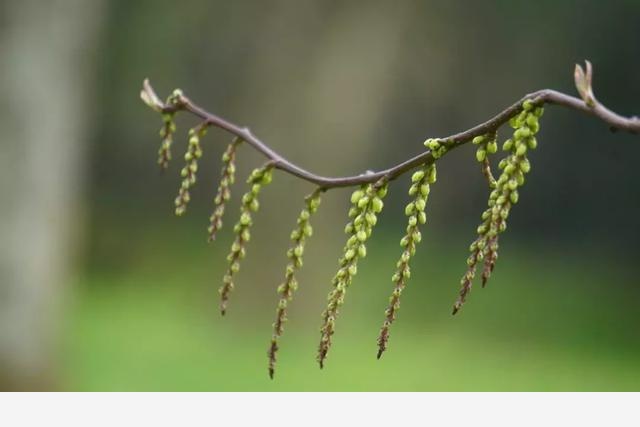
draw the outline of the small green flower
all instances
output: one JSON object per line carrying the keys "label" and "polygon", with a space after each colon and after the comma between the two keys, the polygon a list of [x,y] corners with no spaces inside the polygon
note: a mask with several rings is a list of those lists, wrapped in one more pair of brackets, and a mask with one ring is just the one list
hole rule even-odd
{"label": "small green flower", "polygon": [[356,274],[358,261],[366,256],[366,241],[370,236],[377,221],[377,216],[383,208],[383,199],[387,192],[387,184],[384,178],[373,184],[367,184],[362,186],[357,190],[353,192],[350,199],[352,206],[349,212],[350,221],[345,228],[345,232],[349,235],[343,254],[339,261],[339,268],[332,281],[333,288],[328,297],[328,304],[322,315],[323,321],[321,329],[321,338],[317,358],[321,368],[322,368],[331,344],[332,336],[335,331],[335,321],[339,312],[339,307],[343,304],[347,287],[352,283],[353,278]]}
{"label": "small green flower", "polygon": [[250,230],[253,223],[252,212],[258,211],[257,198],[263,186],[271,182],[272,172],[274,166],[271,162],[266,165],[253,171],[247,181],[250,186],[250,190],[242,197],[242,201],[240,209],[240,218],[233,228],[236,236],[227,259],[229,262],[229,267],[223,279],[223,285],[218,289],[221,297],[220,308],[221,314],[225,315],[230,294],[234,287],[233,276],[239,269],[239,261],[245,257],[246,249],[245,250],[246,243],[251,239]]}

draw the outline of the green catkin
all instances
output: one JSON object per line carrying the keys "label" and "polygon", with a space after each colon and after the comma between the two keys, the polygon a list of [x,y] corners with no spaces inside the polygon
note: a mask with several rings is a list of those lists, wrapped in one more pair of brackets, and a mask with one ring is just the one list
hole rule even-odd
{"label": "green catkin", "polygon": [[196,175],[198,168],[198,160],[202,155],[202,150],[200,144],[201,138],[205,136],[208,126],[204,123],[197,127],[189,130],[189,138],[187,150],[184,156],[185,161],[185,165],[181,171],[181,175],[182,179],[178,194],[175,200],[175,214],[180,217],[186,212],[187,206],[190,200],[190,188],[194,186],[196,182]]}
{"label": "green catkin", "polygon": [[405,212],[408,217],[408,224],[405,235],[400,242],[403,251],[401,257],[396,265],[396,270],[392,278],[394,288],[390,298],[388,307],[385,312],[386,317],[378,338],[378,349],[377,358],[379,359],[387,347],[390,326],[395,319],[400,306],[400,297],[410,277],[410,268],[409,264],[411,257],[415,255],[416,247],[421,240],[420,225],[425,224],[426,220],[425,208],[430,191],[430,185],[436,182],[436,164],[424,165],[424,166],[412,175],[412,183],[408,194],[414,198],[405,208]]}
{"label": "green catkin", "polygon": [[296,271],[302,267],[303,255],[306,239],[312,235],[313,230],[310,224],[310,218],[317,210],[320,204],[322,189],[319,188],[305,198],[305,206],[298,216],[296,228],[292,231],[291,236],[292,245],[287,252],[287,256],[289,261],[286,267],[284,281],[278,288],[279,299],[276,311],[276,319],[273,325],[273,333],[268,352],[269,363],[268,370],[270,378],[273,379],[277,360],[278,342],[283,333],[284,328],[284,324],[287,320],[287,309],[288,303],[292,300],[293,294],[297,289],[298,285],[295,275]]}
{"label": "green catkin", "polygon": [[[157,162],[160,167],[161,171],[166,170],[172,157],[171,152],[171,147],[173,143],[173,136],[176,130],[176,126],[174,121],[175,111],[162,112],[163,125],[159,132],[162,139],[161,145],[158,151],[158,157]],[[142,91],[141,96],[144,102],[150,107],[156,111],[162,111],[162,104],[156,97],[145,90]],[[165,104],[175,106],[180,104],[183,95],[181,89],[175,89],[171,95],[167,99]]]}
{"label": "green catkin", "polygon": [[257,212],[259,208],[258,196],[263,186],[268,185],[272,179],[272,171],[274,166],[271,162],[262,167],[254,170],[246,181],[250,186],[250,190],[244,194],[241,201],[240,214],[240,218],[233,228],[236,236],[232,244],[229,255],[227,256],[228,268],[223,278],[223,284],[219,290],[220,298],[221,296],[220,307],[221,314],[225,316],[230,294],[234,287],[234,275],[239,271],[240,265],[240,260],[244,258],[246,251],[245,247],[250,238],[250,230],[253,222],[252,217],[252,213]]}
{"label": "green catkin", "polygon": [[235,181],[235,163],[236,149],[243,140],[237,137],[228,146],[222,157],[223,166],[221,172],[221,178],[214,201],[214,209],[209,219],[208,233],[210,242],[215,240],[216,235],[222,226],[222,218],[224,214],[226,204],[231,197],[230,188]]}
{"label": "green catkin", "polygon": [[370,236],[377,221],[377,216],[383,208],[383,201],[388,189],[386,180],[382,179],[374,184],[367,184],[362,186],[351,195],[352,206],[349,211],[350,221],[345,228],[345,233],[349,235],[343,254],[339,261],[339,269],[332,281],[333,288],[328,297],[328,304],[322,316],[321,338],[318,351],[317,359],[322,369],[332,342],[332,336],[335,331],[335,323],[340,307],[343,303],[347,287],[352,283],[353,278],[357,273],[358,260],[366,256],[366,241]]}
{"label": "green catkin", "polygon": [[173,135],[176,130],[176,126],[174,120],[175,113],[163,113],[162,115],[163,125],[159,132],[162,139],[160,147],[158,151],[158,158],[157,162],[162,171],[166,170],[172,157],[171,152],[171,146],[173,142]]}
{"label": "green catkin", "polygon": [[[162,139],[161,145],[158,151],[158,157],[157,162],[160,167],[161,171],[166,170],[172,157],[171,151],[171,147],[173,143],[173,136],[176,130],[176,126],[174,121],[175,115],[175,111],[162,112],[163,125],[159,132]],[[150,95],[148,91],[143,90],[141,97],[146,104],[156,111],[162,111],[162,105],[155,95]],[[166,100],[166,105],[176,106],[180,105],[183,94],[180,89],[175,89],[171,95]]]}
{"label": "green catkin", "polygon": [[469,248],[471,253],[467,261],[468,268],[461,280],[461,289],[458,298],[453,307],[453,314],[457,313],[463,305],[472,285],[478,263],[484,259],[482,275],[482,285],[486,285],[495,266],[498,256],[498,235],[506,230],[507,220],[512,206],[518,202],[519,196],[518,189],[525,183],[525,176],[531,169],[527,155],[528,151],[536,148],[537,142],[535,135],[539,130],[539,119],[543,113],[542,107],[536,106],[529,100],[523,103],[521,112],[510,120],[510,124],[514,131],[512,138],[506,140],[502,149],[510,154],[499,163],[501,172],[494,189],[489,196],[488,207],[482,214],[483,221],[477,230],[478,236]]}

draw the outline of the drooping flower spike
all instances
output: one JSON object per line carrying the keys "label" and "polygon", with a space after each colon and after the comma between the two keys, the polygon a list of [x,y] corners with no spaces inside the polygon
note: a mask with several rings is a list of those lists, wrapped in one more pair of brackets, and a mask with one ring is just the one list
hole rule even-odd
{"label": "drooping flower spike", "polygon": [[405,236],[400,240],[400,246],[404,249],[396,265],[396,270],[392,278],[394,286],[392,294],[389,300],[389,304],[385,312],[385,319],[378,338],[378,349],[377,358],[379,359],[387,347],[390,326],[396,318],[397,313],[400,307],[400,297],[410,277],[410,260],[415,254],[417,245],[423,239],[420,230],[420,225],[426,224],[426,215],[425,210],[430,190],[430,185],[436,182],[436,167],[434,163],[422,167],[412,175],[412,183],[408,194],[414,198],[405,208],[405,215],[409,218]]}
{"label": "drooping flower spike", "polygon": [[386,196],[388,188],[387,180],[383,179],[373,184],[364,185],[351,194],[351,202],[352,206],[349,211],[350,221],[345,228],[345,232],[349,237],[345,245],[343,254],[339,261],[339,268],[332,281],[333,288],[328,296],[328,304],[322,315],[321,337],[317,357],[320,367],[322,368],[332,342],[332,337],[335,331],[335,324],[339,311],[339,307],[343,305],[346,291],[357,273],[358,261],[366,256],[366,241],[371,236],[373,229],[377,222],[377,215],[382,211],[383,205],[382,199]]}
{"label": "drooping flower spike", "polygon": [[264,186],[270,184],[272,177],[273,163],[268,163],[260,168],[254,169],[247,181],[251,188],[242,196],[240,211],[240,217],[234,228],[235,238],[227,257],[228,267],[226,272],[223,277],[223,285],[219,288],[220,300],[220,311],[222,315],[226,314],[229,297],[231,292],[235,288],[234,279],[234,275],[240,270],[240,261],[246,256],[246,245],[249,241],[251,237],[250,231],[253,224],[252,214],[258,211],[260,205],[258,200],[258,196]]}
{"label": "drooping flower spike", "polygon": [[[467,261],[468,268],[461,280],[461,290],[453,308],[453,314],[457,313],[464,303],[471,289],[478,263],[484,260],[484,264],[482,272],[482,283],[484,287],[493,272],[498,256],[498,235],[506,230],[508,217],[511,209],[519,200],[519,194],[518,189],[525,184],[525,175],[530,172],[531,168],[527,153],[537,147],[537,141],[535,136],[539,130],[539,119],[543,113],[543,109],[534,105],[531,101],[525,101],[519,114],[510,120],[510,125],[514,130],[513,137],[504,141],[503,150],[510,154],[499,162],[499,167],[502,172],[489,196],[488,207],[482,214],[482,222],[477,229],[478,236],[469,248],[471,253]],[[479,148],[478,153],[482,148],[482,143],[487,139],[478,139]],[[486,160],[482,155],[478,155],[478,161]]]}
{"label": "drooping flower spike", "polygon": [[302,267],[304,250],[307,238],[311,237],[313,229],[310,223],[311,216],[316,213],[320,204],[322,189],[318,188],[305,198],[305,205],[298,217],[295,229],[291,233],[292,246],[287,250],[287,257],[289,261],[286,267],[284,281],[278,288],[279,299],[276,311],[276,319],[273,325],[273,332],[271,342],[268,351],[269,365],[268,369],[270,378],[274,377],[277,354],[279,347],[279,340],[283,333],[284,329],[284,324],[287,320],[287,307],[298,287],[298,283],[295,276],[296,271]]}
{"label": "drooping flower spike", "polygon": [[207,123],[203,123],[198,126],[189,130],[189,137],[187,151],[184,156],[185,164],[181,171],[181,175],[182,179],[178,194],[175,200],[175,214],[179,216],[183,215],[186,211],[190,198],[190,190],[196,183],[196,176],[198,169],[198,161],[202,156],[202,151],[200,141],[206,134],[207,130]]}
{"label": "drooping flower spike", "polygon": [[230,200],[231,194],[230,187],[235,181],[235,159],[237,147],[241,144],[242,140],[236,137],[228,146],[222,157],[223,166],[221,172],[221,177],[216,196],[214,199],[214,208],[209,220],[208,235],[209,233],[209,241],[215,240],[217,233],[222,227],[222,220],[225,210],[226,203]]}
{"label": "drooping flower spike", "polygon": [[176,126],[174,120],[175,113],[162,113],[163,125],[159,132],[162,139],[160,147],[158,151],[158,164],[163,172],[166,170],[172,157],[171,148],[173,141],[173,135],[176,130]]}

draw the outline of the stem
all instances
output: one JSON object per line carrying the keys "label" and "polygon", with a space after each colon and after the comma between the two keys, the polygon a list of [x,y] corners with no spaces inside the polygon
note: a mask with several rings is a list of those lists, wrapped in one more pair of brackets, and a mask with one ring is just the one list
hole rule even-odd
{"label": "stem", "polygon": [[[243,140],[271,161],[275,168],[317,185],[324,190],[340,187],[347,187],[375,182],[382,178],[390,181],[421,165],[429,165],[435,161],[432,153],[428,150],[382,171],[342,177],[327,177],[315,174],[289,161],[258,138],[246,127],[241,127],[205,110],[180,93],[176,97],[172,103],[162,103],[155,93],[149,82],[145,79],[143,94],[152,98],[156,108],[165,113],[174,113],[178,111],[187,111],[204,120],[207,124],[224,130]],[[485,122],[466,130],[437,140],[448,146],[447,152],[470,141],[475,137],[495,131],[512,117],[520,112],[524,101],[529,100],[538,105],[547,103],[561,106],[594,116],[608,125],[612,131],[623,130],[632,133],[640,133],[640,118],[621,116],[594,100],[590,100],[591,106],[580,99],[551,89],[543,89],[528,94]]]}

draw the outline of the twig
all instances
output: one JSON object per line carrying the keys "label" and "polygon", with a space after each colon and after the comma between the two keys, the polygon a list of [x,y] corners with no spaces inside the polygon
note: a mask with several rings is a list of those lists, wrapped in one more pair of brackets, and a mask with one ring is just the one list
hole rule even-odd
{"label": "twig", "polygon": [[[347,187],[375,182],[384,177],[388,182],[419,166],[433,163],[435,159],[430,151],[423,152],[385,170],[344,177],[327,177],[315,174],[289,161],[258,138],[246,127],[241,127],[203,109],[181,93],[177,92],[170,103],[163,103],[156,95],[148,80],[145,80],[142,97],[152,108],[165,113],[174,113],[178,111],[187,111],[204,120],[207,124],[224,130],[243,140],[271,161],[275,168],[317,185],[324,190],[339,187]],[[495,131],[512,117],[520,112],[524,101],[529,100],[537,105],[548,104],[558,105],[594,116],[604,122],[613,130],[621,130],[633,133],[640,133],[640,118],[621,116],[607,108],[596,100],[591,89],[591,68],[589,63],[587,74],[576,71],[575,78],[580,94],[586,93],[587,101],[550,89],[543,89],[526,95],[487,121],[464,131],[437,140],[448,147],[447,152],[470,141],[475,137]],[[575,69],[583,70],[578,64]]]}

